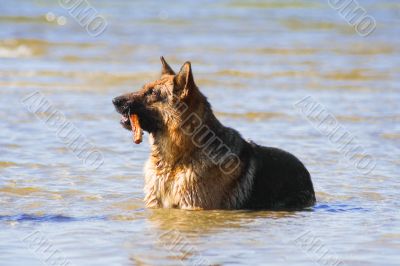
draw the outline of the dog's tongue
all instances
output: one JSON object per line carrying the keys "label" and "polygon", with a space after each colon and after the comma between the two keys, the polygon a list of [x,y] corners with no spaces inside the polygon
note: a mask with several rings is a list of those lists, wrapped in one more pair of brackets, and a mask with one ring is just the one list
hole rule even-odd
{"label": "dog's tongue", "polygon": [[138,117],[136,114],[131,114],[129,117],[132,129],[133,135],[133,139],[136,144],[140,144],[142,141],[143,130],[141,129]]}

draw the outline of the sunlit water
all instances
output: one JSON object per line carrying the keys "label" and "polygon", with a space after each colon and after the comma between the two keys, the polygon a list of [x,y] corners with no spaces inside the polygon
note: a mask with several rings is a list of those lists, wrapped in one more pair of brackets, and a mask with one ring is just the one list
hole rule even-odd
{"label": "sunlit water", "polygon": [[[325,1],[228,1],[199,3],[156,1],[89,1],[108,22],[107,30],[98,37],[91,37],[57,1],[1,1],[0,9],[0,265],[51,265],[55,260],[72,265],[187,265],[198,263],[234,265],[242,264],[255,265],[398,265],[400,261],[400,184],[399,180],[400,158],[400,63],[400,7],[397,1],[358,1],[377,21],[377,28],[369,37],[362,37]],[[197,83],[212,104],[217,116],[226,124],[239,130],[244,137],[264,145],[280,147],[293,153],[303,161],[311,173],[318,200],[316,206],[306,211],[280,212],[146,210],[143,203],[143,164],[149,153],[146,135],[143,145],[134,145],[129,132],[120,128],[119,118],[111,103],[112,97],[135,89],[158,76],[160,68],[159,55],[164,55],[176,71],[185,60],[191,60]],[[375,170],[363,175],[326,136],[293,105],[307,95],[326,108],[376,162]],[[83,163],[44,121],[45,113],[36,116],[20,101],[37,90],[103,155],[104,162],[96,171]]]}

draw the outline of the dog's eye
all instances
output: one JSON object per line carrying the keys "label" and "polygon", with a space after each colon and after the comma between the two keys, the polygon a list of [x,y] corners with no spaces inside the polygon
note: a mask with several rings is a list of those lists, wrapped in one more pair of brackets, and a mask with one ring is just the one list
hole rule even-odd
{"label": "dog's eye", "polygon": [[153,89],[151,89],[146,92],[146,96],[147,96],[149,101],[152,102],[158,101],[159,99],[160,94],[159,91],[152,88]]}
{"label": "dog's eye", "polygon": [[152,88],[148,90],[147,91],[145,94],[146,96],[150,96],[155,95],[155,90]]}

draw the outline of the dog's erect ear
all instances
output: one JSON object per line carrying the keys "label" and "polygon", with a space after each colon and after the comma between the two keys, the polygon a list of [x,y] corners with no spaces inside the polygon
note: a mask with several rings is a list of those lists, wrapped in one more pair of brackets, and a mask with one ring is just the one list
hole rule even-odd
{"label": "dog's erect ear", "polygon": [[179,73],[174,77],[174,94],[182,99],[188,96],[190,91],[196,87],[192,73],[191,67],[191,63],[187,61],[188,62],[185,62],[181,68]]}
{"label": "dog's erect ear", "polygon": [[162,68],[161,75],[175,75],[175,73],[169,65],[165,60],[163,56],[161,56],[160,59],[162,64]]}

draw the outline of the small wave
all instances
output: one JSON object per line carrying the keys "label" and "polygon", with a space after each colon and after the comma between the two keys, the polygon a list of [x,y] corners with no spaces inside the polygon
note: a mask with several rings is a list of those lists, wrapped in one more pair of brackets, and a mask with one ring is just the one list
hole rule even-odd
{"label": "small wave", "polygon": [[319,211],[332,212],[366,212],[369,210],[361,207],[358,207],[346,204],[318,204],[313,207],[314,212],[315,211]]}
{"label": "small wave", "polygon": [[11,47],[0,47],[0,58],[13,58],[28,57],[32,56],[32,50],[28,48],[28,47],[24,45],[21,45],[13,48]]}
{"label": "small wave", "polygon": [[17,164],[13,162],[9,161],[0,161],[0,168],[4,168],[9,167],[16,166]]}
{"label": "small wave", "polygon": [[0,214],[0,221],[19,222],[72,222],[76,221],[93,220],[103,220],[107,217],[103,216],[86,217],[84,218],[72,217],[61,215],[43,215],[23,214],[20,214],[16,215],[7,215],[1,216]]}
{"label": "small wave", "polygon": [[239,119],[258,120],[267,120],[279,118],[280,119],[285,117],[286,116],[284,113],[274,112],[252,112],[240,113],[220,112],[215,112],[216,115],[220,117],[226,117]]}

